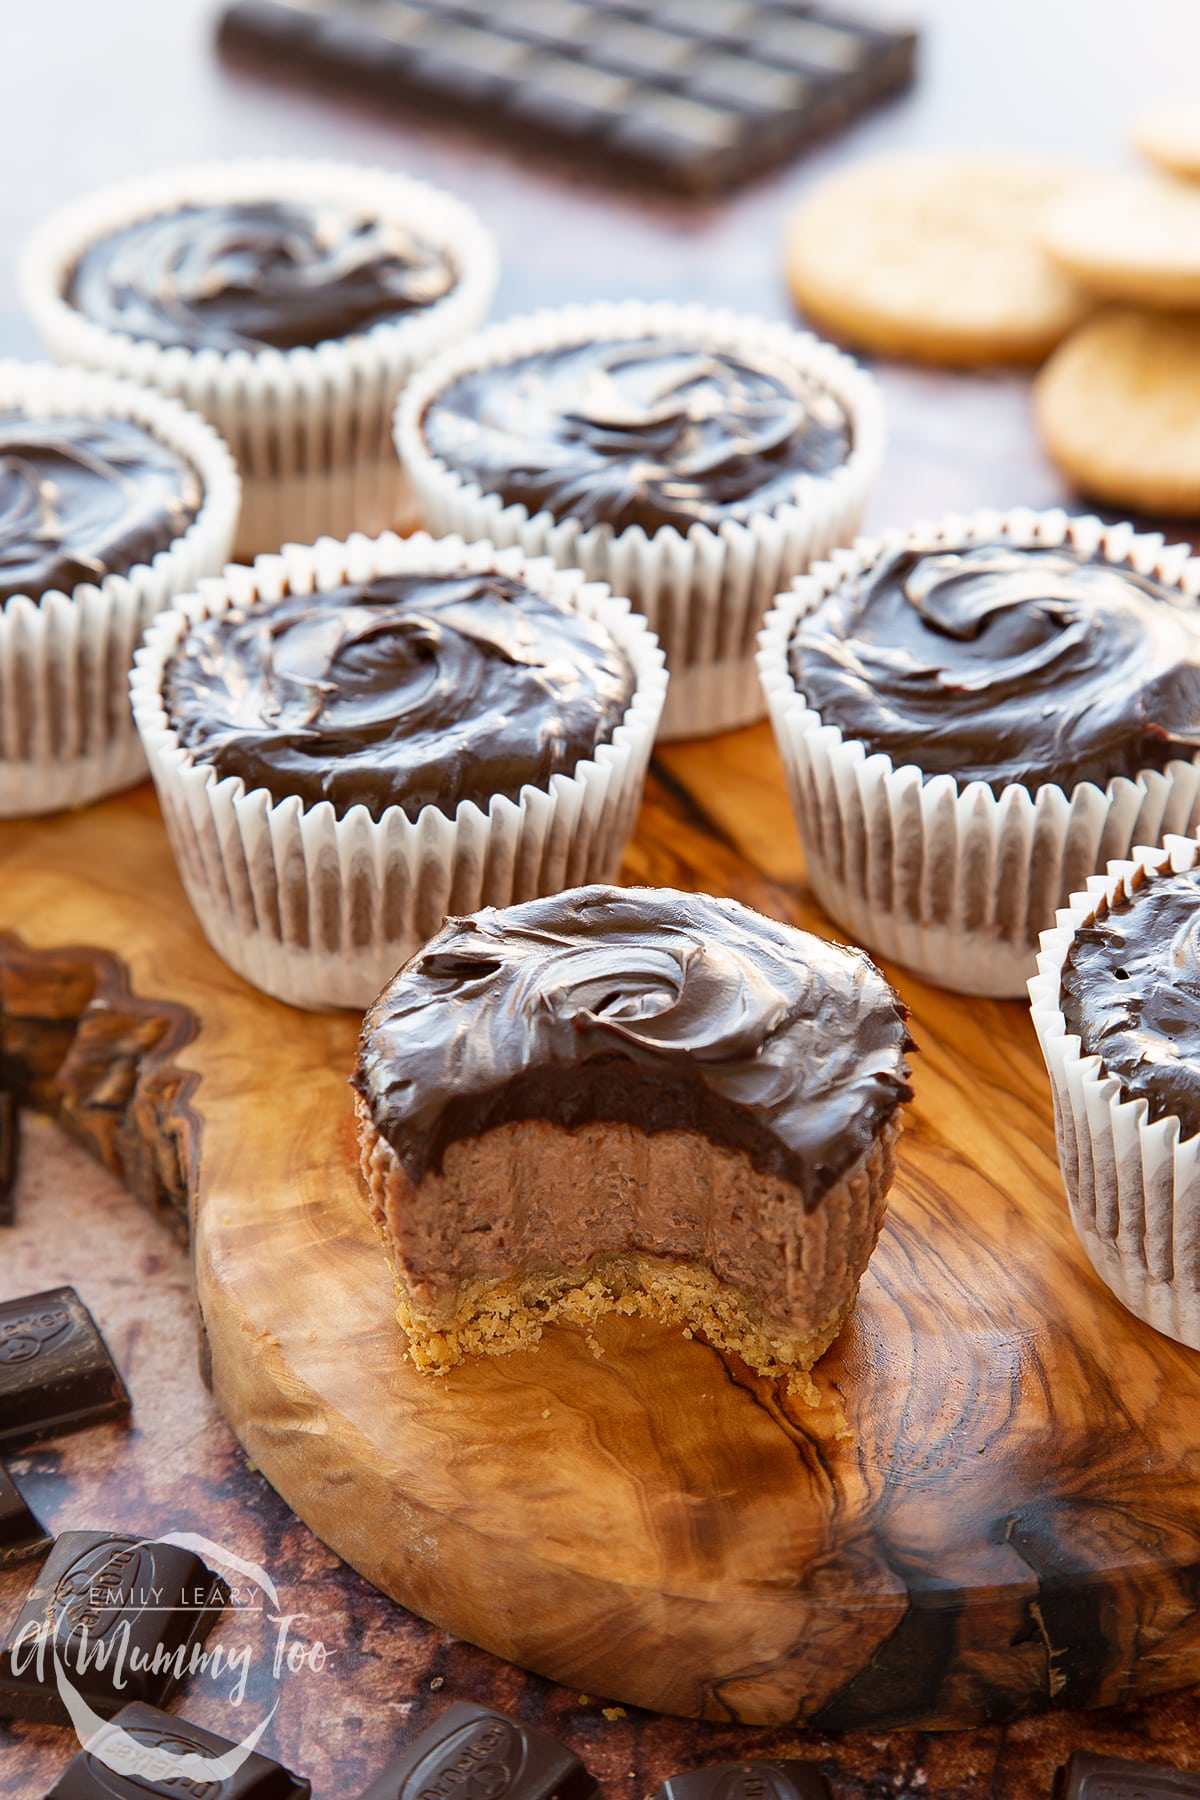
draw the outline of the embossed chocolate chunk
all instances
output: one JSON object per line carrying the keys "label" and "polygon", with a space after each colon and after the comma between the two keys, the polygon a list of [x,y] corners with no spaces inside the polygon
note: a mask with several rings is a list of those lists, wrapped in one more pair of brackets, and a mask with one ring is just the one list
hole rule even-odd
{"label": "embossed chocolate chunk", "polygon": [[257,1751],[245,1755],[237,1743],[143,1702],[123,1706],[103,1732],[71,1761],[46,1796],[48,1800],[144,1800],[149,1796],[163,1796],[165,1800],[308,1800],[311,1784]]}
{"label": "embossed chocolate chunk", "polygon": [[96,1324],[73,1288],[65,1287],[0,1303],[0,1445],[7,1450],[45,1436],[68,1431],[128,1414],[131,1404],[127,1390]]}
{"label": "embossed chocolate chunk", "polygon": [[16,1097],[12,1090],[0,1087],[0,1225],[11,1225],[15,1218],[15,1189],[17,1172],[19,1139],[19,1121]]}
{"label": "embossed chocolate chunk", "polygon": [[810,1761],[789,1759],[716,1764],[669,1777],[658,1789],[653,1800],[832,1800],[830,1787],[818,1764]]}
{"label": "embossed chocolate chunk", "polygon": [[372,1784],[361,1800],[590,1800],[599,1794],[598,1785],[575,1754],[546,1734],[490,1708],[460,1701],[452,1703]]}
{"label": "embossed chocolate chunk", "polygon": [[1057,1773],[1054,1784],[1054,1800],[1200,1800],[1200,1773],[1077,1750]]}
{"label": "embossed chocolate chunk", "polygon": [[162,1705],[194,1670],[206,1638],[228,1598],[228,1587],[195,1553],[181,1547],[109,1532],[73,1531],[59,1535],[0,1651],[0,1716],[69,1724],[70,1716],[59,1689],[59,1672],[94,1712],[108,1719],[133,1700]]}
{"label": "embossed chocolate chunk", "polygon": [[0,1464],[0,1569],[43,1555],[50,1548],[52,1540],[36,1518],[6,1469]]}

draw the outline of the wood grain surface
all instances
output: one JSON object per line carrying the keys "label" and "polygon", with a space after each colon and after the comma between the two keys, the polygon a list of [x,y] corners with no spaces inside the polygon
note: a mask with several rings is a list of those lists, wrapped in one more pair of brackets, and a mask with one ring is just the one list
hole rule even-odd
{"label": "wood grain surface", "polygon": [[[572,1328],[549,1329],[539,1351],[421,1378],[404,1356],[385,1260],[367,1221],[358,1184],[349,1089],[358,1021],[349,1015],[299,1015],[255,993],[212,956],[185,904],[150,794],[140,793],[61,819],[3,826],[0,925],[48,948],[91,934],[120,949],[139,996],[169,991],[199,1025],[179,1054],[194,1080],[194,1267],[215,1397],[255,1463],[320,1537],[386,1592],[469,1640],[564,1683],[644,1707],[754,1724],[811,1723],[826,1729],[970,1725],[1041,1707],[1105,1704],[1200,1677],[1200,1358],[1139,1325],[1098,1284],[1071,1232],[1055,1158],[1047,1084],[1024,1007],[950,997],[889,969],[913,1011],[916,1098],[885,1228],[849,1328],[817,1369],[822,1405],[809,1409],[700,1343],[639,1320],[603,1326],[599,1360]],[[830,928],[807,899],[768,733],[762,728],[727,741],[665,751],[625,871],[627,878],[713,888],[818,931]],[[719,764],[721,817],[698,803]],[[753,842],[774,844],[774,870],[757,867]]]}

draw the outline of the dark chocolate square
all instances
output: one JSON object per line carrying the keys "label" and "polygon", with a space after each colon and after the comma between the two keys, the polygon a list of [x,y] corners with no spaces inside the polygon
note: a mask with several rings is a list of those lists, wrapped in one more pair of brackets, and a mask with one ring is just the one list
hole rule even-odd
{"label": "dark chocolate square", "polygon": [[657,1791],[655,1800],[832,1800],[831,1790],[819,1764],[804,1760],[768,1760],[723,1763],[682,1773],[668,1778]]}
{"label": "dark chocolate square", "polygon": [[489,0],[489,21],[494,29],[553,48],[573,44],[589,30],[593,16],[592,8],[582,0]]}
{"label": "dark chocolate square", "polygon": [[1057,1773],[1054,1785],[1055,1800],[1200,1800],[1200,1774],[1167,1766],[1077,1751]]}
{"label": "dark chocolate square", "polygon": [[746,127],[741,115],[677,94],[642,90],[611,136],[614,147],[630,156],[678,170],[686,185],[702,186],[720,182],[726,172],[736,166]]}
{"label": "dark chocolate square", "polygon": [[597,17],[590,34],[587,53],[596,64],[644,80],[680,77],[698,48],[693,40],[682,34],[665,31],[654,25],[634,20],[602,15]]}
{"label": "dark chocolate square", "polygon": [[196,1554],[182,1548],[110,1532],[74,1531],[59,1535],[0,1651],[0,1715],[60,1723],[71,1722],[57,1688],[55,1661],[93,1711],[108,1719],[133,1700],[161,1705],[178,1689],[228,1598],[229,1588]]}
{"label": "dark chocolate square", "polygon": [[576,1755],[547,1734],[489,1708],[462,1701],[452,1703],[376,1779],[360,1800],[461,1800],[594,1800],[600,1788]]}
{"label": "dark chocolate square", "polygon": [[53,1541],[36,1518],[6,1469],[0,1464],[0,1569],[44,1555]]}
{"label": "dark chocolate square", "polygon": [[131,1410],[128,1393],[99,1330],[73,1287],[65,1287],[0,1303],[0,1448],[7,1450],[50,1434],[74,1430],[100,1421],[126,1415]]}
{"label": "dark chocolate square", "polygon": [[204,1800],[308,1800],[311,1784],[265,1756],[253,1751],[230,1775],[207,1780],[203,1774],[180,1777],[164,1759],[199,1753],[208,1758],[223,1757],[236,1748],[232,1741],[183,1719],[140,1702],[122,1707],[88,1751],[79,1752],[47,1793],[46,1800],[147,1800],[147,1796],[163,1796],[165,1800],[181,1800],[184,1795],[202,1796]]}
{"label": "dark chocolate square", "polygon": [[19,1132],[19,1119],[16,1095],[9,1089],[0,1087],[0,1225],[12,1225],[15,1218],[15,1192],[18,1162]]}
{"label": "dark chocolate square", "polygon": [[795,70],[775,68],[748,58],[727,53],[710,53],[694,65],[687,77],[687,91],[696,98],[718,106],[751,113],[782,113],[798,111],[808,100],[812,92],[812,80]]}
{"label": "dark chocolate square", "polygon": [[570,138],[582,137],[621,120],[634,87],[626,77],[550,52],[540,54],[528,65],[521,83],[510,100],[509,109],[515,116],[549,124]]}

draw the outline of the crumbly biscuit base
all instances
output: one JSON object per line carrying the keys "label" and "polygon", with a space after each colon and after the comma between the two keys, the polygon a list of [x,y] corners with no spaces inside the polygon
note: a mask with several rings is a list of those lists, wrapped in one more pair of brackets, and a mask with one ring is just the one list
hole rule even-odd
{"label": "crumbly biscuit base", "polygon": [[[460,1213],[473,1189],[484,1194],[498,1160],[528,1157],[545,1166],[565,1157],[575,1170],[562,1212],[577,1215],[606,1176],[605,1149],[688,1157],[698,1186],[732,1206],[735,1191],[743,1207],[757,1199],[769,1214],[785,1184],[755,1172],[747,1159],[688,1132],[639,1133],[626,1126],[595,1123],[569,1130],[540,1120],[517,1122],[451,1146],[442,1174],[428,1176],[417,1190],[358,1100],[362,1163],[372,1218],[389,1257],[410,1358],[421,1371],[440,1374],[467,1358],[533,1349],[547,1324],[564,1323],[583,1328],[597,1354],[601,1354],[591,1328],[608,1313],[649,1318],[737,1355],[758,1375],[788,1378],[801,1394],[812,1390],[806,1373],[843,1328],[881,1228],[900,1126],[896,1117],[811,1212],[805,1209],[796,1189],[787,1222],[791,1242],[784,1252],[790,1293],[782,1305],[775,1295],[771,1311],[746,1286],[718,1275],[710,1262],[600,1244],[588,1259],[433,1281],[414,1268],[407,1217],[417,1199]],[[772,1245],[766,1253],[777,1268],[780,1251]]]}

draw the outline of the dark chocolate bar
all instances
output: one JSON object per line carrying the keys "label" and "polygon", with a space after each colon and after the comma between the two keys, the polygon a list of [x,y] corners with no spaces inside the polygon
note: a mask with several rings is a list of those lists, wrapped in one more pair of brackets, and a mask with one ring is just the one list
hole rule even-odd
{"label": "dark chocolate bar", "polygon": [[1066,1765],[1058,1770],[1054,1784],[1054,1800],[1200,1800],[1200,1774],[1168,1766],[1078,1751],[1071,1755]]}
{"label": "dark chocolate bar", "polygon": [[249,1753],[228,1775],[214,1768],[210,1776],[204,1768],[181,1774],[174,1765],[181,1757],[198,1755],[208,1760],[237,1756],[238,1748],[233,1742],[188,1721],[143,1703],[125,1705],[100,1735],[71,1761],[48,1793],[45,1800],[147,1800],[147,1796],[163,1796],[165,1800],[179,1800],[188,1795],[224,1800],[307,1800],[312,1786],[278,1763],[256,1752]]}
{"label": "dark chocolate bar", "polygon": [[59,1536],[0,1652],[0,1715],[69,1724],[69,1714],[59,1695],[55,1663],[94,1712],[107,1719],[133,1700],[162,1705],[191,1670],[230,1593],[225,1583],[189,1550],[119,1533],[72,1531]]}
{"label": "dark chocolate bar", "polygon": [[65,1287],[0,1303],[0,1447],[6,1451],[48,1435],[65,1432],[128,1414],[131,1405],[127,1390],[96,1324],[73,1288]]}
{"label": "dark chocolate bar", "polygon": [[50,1548],[52,1540],[35,1516],[5,1468],[0,1464],[0,1569],[42,1556]]}
{"label": "dark chocolate bar", "polygon": [[582,149],[602,171],[615,167],[690,192],[724,189],[847,121],[912,81],[916,36],[796,0],[506,0],[234,0],[221,18],[221,48],[349,81],[406,108],[423,105],[507,139],[521,137],[557,151]]}
{"label": "dark chocolate bar", "polygon": [[811,1761],[787,1759],[721,1763],[675,1775],[667,1779],[657,1790],[654,1800],[831,1800],[831,1790],[819,1764]]}
{"label": "dark chocolate bar", "polygon": [[490,1708],[458,1700],[447,1707],[370,1786],[361,1800],[507,1800],[591,1800],[600,1793],[597,1784],[576,1755],[548,1735]]}
{"label": "dark chocolate bar", "polygon": [[0,1225],[12,1225],[15,1218],[15,1191],[18,1161],[19,1131],[19,1118],[15,1094],[8,1088],[0,1087]]}

